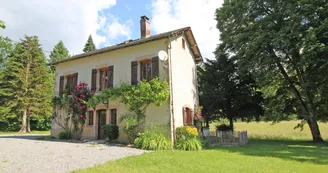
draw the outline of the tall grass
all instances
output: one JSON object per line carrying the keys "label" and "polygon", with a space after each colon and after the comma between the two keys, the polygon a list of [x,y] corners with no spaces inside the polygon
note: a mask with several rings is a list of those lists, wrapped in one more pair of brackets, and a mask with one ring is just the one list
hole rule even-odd
{"label": "tall grass", "polygon": [[167,134],[167,128],[162,126],[153,126],[149,127],[146,127],[144,132],[142,133],[135,139],[134,144],[135,147],[147,150],[167,150],[172,149],[170,137]]}

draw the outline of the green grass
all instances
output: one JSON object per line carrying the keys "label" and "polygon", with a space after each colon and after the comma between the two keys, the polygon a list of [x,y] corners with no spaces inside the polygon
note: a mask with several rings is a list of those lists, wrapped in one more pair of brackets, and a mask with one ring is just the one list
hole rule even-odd
{"label": "green grass", "polygon": [[0,135],[18,135],[23,134],[21,135],[28,134],[41,134],[50,135],[50,130],[48,131],[31,131],[31,133],[26,133],[12,132],[0,132]]}
{"label": "green grass", "polygon": [[[303,131],[300,131],[300,129],[294,129],[294,127],[301,121],[285,121],[278,123],[274,124],[267,122],[250,122],[252,123],[241,122],[235,123],[235,130],[246,130],[248,131],[248,135],[250,138],[261,139],[282,139],[303,140],[311,140],[312,138],[309,128],[307,124],[304,125],[304,127]],[[322,137],[328,141],[328,124],[326,123],[319,123],[319,127],[321,132]],[[210,125],[210,130],[213,131],[216,129],[215,126],[220,123],[214,123]]]}
{"label": "green grass", "polygon": [[[252,138],[247,146],[239,147],[218,147],[206,150],[198,151],[180,151],[176,150],[166,151],[157,151],[137,156],[129,157],[88,168],[75,171],[75,173],[82,173],[115,172],[119,173],[128,172],[132,173],[143,172],[143,173],[180,172],[218,173],[223,172],[248,172],[252,173],[261,172],[269,173],[277,172],[281,173],[285,172],[310,173],[308,172],[323,173],[328,172],[328,143],[317,144],[310,142],[311,136],[305,129],[301,132],[292,128],[297,124],[295,122],[284,122],[272,126],[268,123],[236,123],[237,130],[248,130],[249,134]],[[328,124],[320,124],[321,132],[326,140],[328,133]]]}

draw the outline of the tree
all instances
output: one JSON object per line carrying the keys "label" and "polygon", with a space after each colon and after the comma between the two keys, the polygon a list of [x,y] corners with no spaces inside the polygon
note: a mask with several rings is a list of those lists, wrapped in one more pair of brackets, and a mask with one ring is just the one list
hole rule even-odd
{"label": "tree", "polygon": [[92,36],[90,34],[83,50],[83,52],[90,52],[96,50],[96,47],[94,43],[93,42]]}
{"label": "tree", "polygon": [[5,29],[5,27],[6,27],[4,22],[1,20],[0,21],[0,28]]}
{"label": "tree", "polygon": [[2,65],[6,62],[4,62],[8,56],[12,52],[13,48],[13,46],[12,42],[8,37],[4,37],[0,36],[0,70],[2,69]]}
{"label": "tree", "polygon": [[8,57],[8,61],[1,73],[2,80],[0,82],[0,97],[6,101],[1,105],[1,109],[6,113],[17,112],[22,116],[22,121],[21,132],[30,132],[30,117],[33,115],[50,114],[51,108],[52,89],[53,87],[52,77],[48,67],[46,65],[46,59],[39,44],[38,38],[35,36],[31,37],[25,36],[25,39],[18,43],[12,53]]}
{"label": "tree", "polygon": [[250,74],[246,71],[241,72],[236,65],[235,56],[229,57],[228,53],[225,52],[224,45],[220,45],[214,53],[215,53],[216,60],[207,60],[204,64],[204,68],[199,69],[199,78],[200,102],[209,112],[209,120],[214,120],[221,117],[229,119],[230,127],[233,128],[233,121],[239,118],[243,120],[249,120],[254,119],[259,120],[259,117],[263,114],[262,105],[263,98],[262,97],[262,93],[257,91],[257,88],[253,79]]}
{"label": "tree", "polygon": [[61,41],[59,41],[59,43],[55,45],[51,53],[50,54],[50,63],[53,63],[64,59],[69,57],[69,52],[64,45],[65,44]]}
{"label": "tree", "polygon": [[[216,11],[217,28],[221,31],[221,41],[228,45],[228,51],[237,55],[238,59],[238,66],[243,69],[247,69],[257,77],[257,82],[262,86],[267,88],[271,85],[275,87],[271,90],[270,95],[267,99],[273,98],[276,103],[278,98],[284,100],[279,103],[288,103],[289,107],[295,111],[302,120],[308,124],[314,141],[320,142],[322,139],[317,121],[320,120],[327,120],[328,113],[326,92],[327,90],[328,76],[323,74],[327,74],[328,70],[327,66],[328,62],[326,56],[328,52],[328,37],[326,37],[328,30],[328,5],[325,1],[315,0],[291,1],[247,0],[226,0],[221,8]],[[289,115],[291,111],[280,108],[285,113]]]}

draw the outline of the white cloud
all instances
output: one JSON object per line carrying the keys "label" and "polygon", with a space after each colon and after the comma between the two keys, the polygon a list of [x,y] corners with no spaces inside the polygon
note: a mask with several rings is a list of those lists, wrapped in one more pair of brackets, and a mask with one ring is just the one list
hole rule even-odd
{"label": "white cloud", "polygon": [[124,23],[119,23],[117,18],[115,17],[112,22],[108,25],[108,35],[110,39],[115,39],[119,37],[124,37],[128,39],[131,39],[132,29],[133,21],[130,19],[128,20]]}
{"label": "white cloud", "polygon": [[105,19],[99,17],[102,10],[112,7],[116,4],[116,0],[99,0],[95,1],[91,0],[86,0],[82,1],[78,0],[66,1],[67,0],[48,1],[32,0],[26,1],[13,0],[1,2],[0,11],[1,20],[5,20],[7,28],[0,31],[0,34],[10,37],[14,40],[18,40],[26,35],[38,35],[44,50],[52,50],[53,46],[62,40],[71,53],[77,54],[82,52],[82,50],[87,39],[90,34],[93,36],[94,41],[97,46],[106,41],[106,37],[96,34],[97,30],[101,28],[101,26],[105,25]]}
{"label": "white cloud", "polygon": [[157,33],[165,32],[171,30],[183,27],[190,26],[194,34],[196,40],[198,44],[200,50],[204,58],[208,58],[213,59],[214,57],[213,52],[219,42],[219,32],[216,27],[215,13],[215,9],[220,7],[224,0],[192,0],[194,1],[186,0],[154,0],[152,4],[152,11],[151,28]]}

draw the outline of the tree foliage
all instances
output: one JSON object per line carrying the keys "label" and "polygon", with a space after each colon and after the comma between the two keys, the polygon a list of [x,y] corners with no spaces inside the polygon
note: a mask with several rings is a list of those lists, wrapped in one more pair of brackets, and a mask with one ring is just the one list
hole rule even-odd
{"label": "tree foliage", "polygon": [[96,50],[96,47],[94,43],[93,42],[92,36],[90,34],[83,50],[83,52],[90,52]]}
{"label": "tree foliage", "polygon": [[13,44],[11,40],[7,37],[0,36],[0,70],[1,70],[4,64],[6,59],[12,52],[13,48]]}
{"label": "tree foliage", "polygon": [[69,52],[62,41],[59,42],[59,43],[55,45],[52,51],[49,56],[50,58],[50,63],[53,63],[64,59],[69,57]]}
{"label": "tree foliage", "polygon": [[163,102],[168,100],[169,95],[169,91],[168,84],[165,80],[161,82],[157,77],[148,82],[143,80],[139,85],[130,85],[123,82],[120,86],[108,89],[104,89],[100,94],[96,95],[88,102],[88,106],[94,107],[100,103],[107,105],[109,99],[119,99],[120,102],[126,105],[129,111],[135,113],[138,117],[140,119],[145,117],[145,111],[147,107],[151,104],[158,106],[160,106]]}
{"label": "tree foliage", "polygon": [[229,119],[231,128],[233,128],[233,121],[237,119],[248,120],[257,119],[263,114],[262,105],[263,100],[261,92],[257,91],[257,87],[251,75],[246,71],[241,71],[236,65],[236,56],[229,57],[225,50],[223,43],[215,52],[216,60],[209,60],[208,58],[203,67],[198,70],[199,74],[200,103],[209,111],[209,120],[216,120],[220,118],[225,118]]}
{"label": "tree foliage", "polygon": [[53,83],[51,74],[48,67],[46,65],[46,59],[39,44],[38,38],[35,36],[31,37],[25,36],[24,40],[17,44],[13,51],[6,59],[7,59],[3,69],[0,73],[1,78],[0,85],[0,95],[2,104],[0,106],[1,112],[3,116],[8,116],[14,118],[18,118],[14,116],[22,116],[22,121],[21,132],[30,131],[30,119],[32,115],[50,116],[51,108],[51,103]]}
{"label": "tree foliage", "polygon": [[254,0],[226,0],[221,8],[216,11],[217,26],[221,33],[221,40],[228,46],[228,51],[234,53],[238,58],[238,66],[243,69],[248,69],[256,77],[259,84],[270,91],[266,96],[266,100],[277,110],[284,113],[280,115],[291,115],[292,112],[297,112],[298,116],[308,123],[313,137],[313,141],[322,141],[322,139],[318,125],[317,120],[327,120],[328,112],[327,104],[328,76],[323,74],[327,74],[328,68],[327,69],[328,60],[326,56],[328,52],[328,39],[327,35],[328,31],[328,5],[326,1],[318,0],[284,1]]}
{"label": "tree foliage", "polygon": [[5,29],[6,28],[5,24],[1,19],[0,21],[0,28]]}

